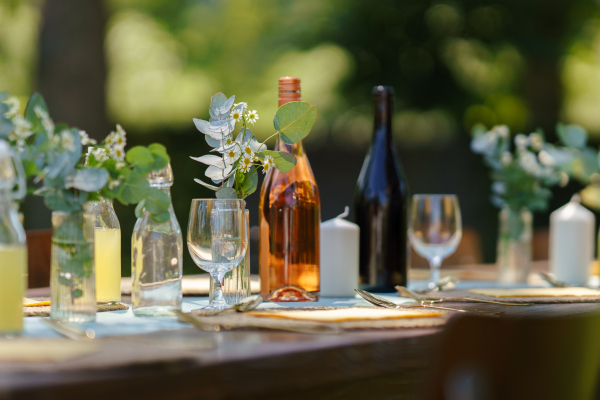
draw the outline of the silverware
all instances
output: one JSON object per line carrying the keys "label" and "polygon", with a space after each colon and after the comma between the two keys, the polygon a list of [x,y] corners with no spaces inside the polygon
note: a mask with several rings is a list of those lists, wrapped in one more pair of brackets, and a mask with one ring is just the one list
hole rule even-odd
{"label": "silverware", "polygon": [[430,303],[424,303],[420,302],[416,304],[412,305],[404,304],[400,305],[386,299],[382,297],[365,291],[360,289],[354,289],[356,293],[368,302],[374,305],[390,309],[403,309],[419,307],[443,310],[448,311],[459,312],[468,313],[466,312],[483,314],[491,316],[497,316],[504,312],[487,312],[476,310],[467,310],[451,308],[447,307],[435,306]]}
{"label": "silverware", "polygon": [[42,320],[45,324],[58,333],[68,338],[75,340],[82,340],[86,341],[93,340],[96,335],[94,330],[90,328],[85,329],[85,330],[77,328],[73,326],[58,322],[48,318],[42,318]]}
{"label": "silverware", "polygon": [[204,315],[208,316],[212,316],[220,314],[227,311],[234,310],[238,312],[250,311],[258,307],[263,301],[262,297],[259,295],[253,295],[255,296],[250,296],[243,299],[236,303],[230,308],[225,309],[221,310],[215,310],[209,311]]}
{"label": "silverware", "polygon": [[[339,333],[343,330],[339,326],[331,324],[327,324],[305,321],[301,322],[302,326],[291,327],[284,324],[278,324],[274,318],[269,318],[269,323],[264,323],[259,316],[242,324],[236,324],[234,328],[256,328],[288,331],[293,332],[316,334],[328,334]],[[185,313],[178,310],[176,311],[180,321],[189,323],[205,331],[216,331],[232,329],[231,325],[225,324],[213,324],[205,321],[205,318],[200,318],[190,313]]]}
{"label": "silverware", "polygon": [[553,274],[541,271],[538,271],[538,274],[547,282],[552,286],[555,287],[569,287],[572,286],[564,282],[560,281],[555,278]]}
{"label": "silverware", "polygon": [[428,288],[422,289],[415,291],[418,293],[422,293],[435,292],[454,289],[460,281],[458,278],[451,276],[447,276],[442,278],[441,278],[433,288]]}
{"label": "silverware", "polygon": [[465,297],[438,298],[424,297],[407,288],[403,286],[397,286],[395,287],[403,296],[411,298],[419,302],[435,304],[443,302],[452,301],[465,301],[481,303],[486,303],[502,305],[513,306],[526,306],[534,304],[532,303],[522,303],[506,302],[473,298]]}

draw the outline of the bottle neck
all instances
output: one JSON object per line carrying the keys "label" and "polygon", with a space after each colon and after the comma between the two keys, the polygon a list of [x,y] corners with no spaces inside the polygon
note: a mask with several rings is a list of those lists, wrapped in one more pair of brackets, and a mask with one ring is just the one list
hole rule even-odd
{"label": "bottle neck", "polygon": [[393,103],[393,96],[386,93],[381,93],[373,96],[373,113],[374,117],[373,136],[372,142],[382,142],[388,145],[392,145],[392,133]]}
{"label": "bottle neck", "polygon": [[[276,151],[284,151],[290,154],[298,156],[304,154],[303,146],[301,141],[295,144],[291,145],[282,142],[278,136],[277,141],[275,148]],[[279,90],[279,107],[290,102],[297,101],[301,101],[301,90]]]}

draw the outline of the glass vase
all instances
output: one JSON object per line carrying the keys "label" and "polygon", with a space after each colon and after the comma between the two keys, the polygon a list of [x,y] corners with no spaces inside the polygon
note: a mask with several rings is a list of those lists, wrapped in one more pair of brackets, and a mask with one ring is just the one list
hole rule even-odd
{"label": "glass vase", "polygon": [[[231,306],[243,299],[251,295],[250,278],[250,247],[249,245],[245,256],[241,263],[230,271],[226,273],[222,287],[222,291],[226,302]],[[209,300],[212,301],[214,290],[214,283],[212,279],[210,281]],[[245,210],[246,217],[249,227],[249,211]]]}
{"label": "glass vase", "polygon": [[52,216],[52,227],[53,225],[51,256],[51,310],[50,317],[54,320],[61,322],[71,322],[78,323],[95,321],[96,315],[96,303],[94,265],[94,219],[92,214],[85,212],[70,212],[53,211]]}
{"label": "glass vase", "polygon": [[533,219],[532,212],[526,208],[517,209],[506,206],[499,212],[499,234],[497,248],[498,281],[502,283],[526,283],[530,271],[532,259],[532,223]]}

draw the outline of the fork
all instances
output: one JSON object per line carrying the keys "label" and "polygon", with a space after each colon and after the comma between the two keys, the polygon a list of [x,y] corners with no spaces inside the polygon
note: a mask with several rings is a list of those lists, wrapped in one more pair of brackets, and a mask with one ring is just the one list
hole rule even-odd
{"label": "fork", "polygon": [[420,303],[412,305],[400,305],[386,299],[382,297],[368,292],[360,289],[354,289],[357,294],[365,300],[370,303],[377,306],[395,310],[419,307],[443,310],[448,311],[467,313],[476,313],[483,314],[496,317],[504,312],[487,312],[475,310],[467,310],[451,308],[447,307],[435,306],[428,304]]}
{"label": "fork", "polygon": [[515,306],[526,306],[534,304],[532,303],[522,303],[506,302],[472,298],[466,297],[439,298],[430,298],[424,297],[407,288],[403,286],[396,286],[395,288],[402,294],[407,297],[411,298],[419,302],[424,303],[440,303],[446,301],[465,301],[481,303],[486,303],[502,305]]}

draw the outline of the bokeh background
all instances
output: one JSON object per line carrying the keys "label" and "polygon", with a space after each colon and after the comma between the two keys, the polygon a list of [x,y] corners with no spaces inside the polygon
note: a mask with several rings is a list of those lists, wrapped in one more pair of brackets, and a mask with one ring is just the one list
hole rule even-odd
{"label": "bokeh background", "polygon": [[[172,192],[177,217],[185,231],[191,198],[213,195],[192,180],[203,175],[204,166],[189,159],[207,152],[203,135],[194,129],[192,117],[206,118],[211,95],[220,90],[259,111],[256,135],[264,139],[273,132],[272,118],[277,106],[277,79],[281,76],[301,77],[303,99],[318,106],[319,118],[305,145],[321,192],[323,221],[341,213],[345,205],[351,205],[355,184],[372,135],[370,91],[373,85],[392,85],[397,91],[393,138],[412,193],[458,193],[465,225],[479,233],[482,261],[494,262],[498,211],[489,203],[490,179],[480,157],[469,152],[470,129],[476,123],[508,125],[514,133],[528,133],[541,126],[552,143],[556,138],[554,127],[557,122],[577,123],[589,130],[593,146],[600,141],[600,6],[596,0],[459,0],[453,1],[367,0],[0,0],[0,91],[8,90],[24,103],[33,90],[42,93],[55,120],[80,127],[99,140],[105,137],[118,121],[128,132],[129,146],[159,142],[168,147],[176,180]],[[31,198],[25,203],[26,229],[49,228],[49,214],[39,199]],[[132,207],[116,206],[124,238],[129,238],[135,220]],[[555,190],[549,211],[562,206],[579,187],[573,182],[565,188]],[[130,244],[123,240],[123,276],[130,275]],[[535,225],[539,230],[548,225],[548,213],[535,214]],[[184,270],[188,273],[198,273],[185,250]],[[250,210],[258,210],[258,192],[248,199]],[[257,224],[257,212],[252,212],[252,224]]]}

